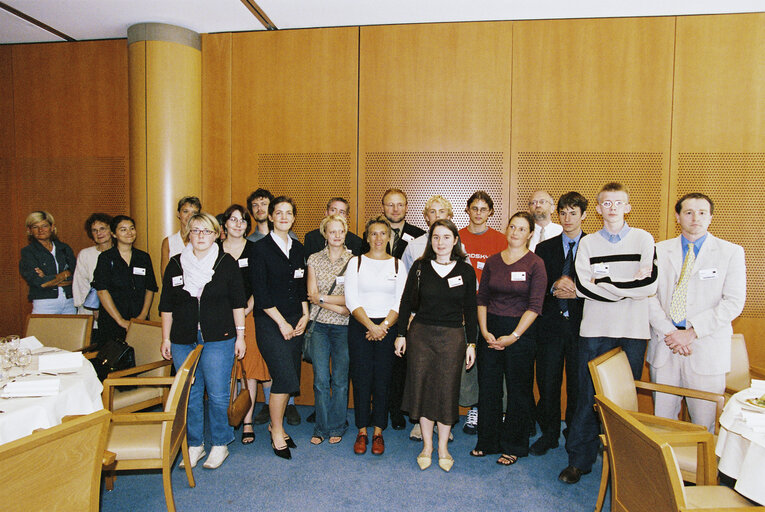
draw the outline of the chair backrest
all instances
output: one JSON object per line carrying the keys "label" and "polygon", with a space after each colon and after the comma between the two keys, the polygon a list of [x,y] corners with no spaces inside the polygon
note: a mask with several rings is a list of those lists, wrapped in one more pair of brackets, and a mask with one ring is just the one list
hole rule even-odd
{"label": "chair backrest", "polygon": [[670,511],[674,512],[685,506],[684,489],[677,464],[671,449],[667,443],[656,436],[652,431],[636,420],[624,409],[605,397],[596,394],[595,399],[600,417],[604,426],[611,469],[612,510],[621,510],[655,512]]}
{"label": "chair backrest", "polygon": [[188,403],[191,385],[193,384],[194,377],[203,345],[198,345],[187,357],[183,364],[178,369],[173,383],[170,389],[165,407],[165,412],[171,412],[175,414],[175,421],[171,422],[164,422],[162,428],[162,444],[163,456],[168,456],[171,447],[178,445],[179,438],[185,433],[186,429]]}
{"label": "chair backrest", "polygon": [[[162,334],[161,323],[157,322],[132,319],[127,330],[126,341],[130,346],[134,348],[136,365],[139,366],[161,360],[160,347],[162,340]],[[170,375],[170,366],[165,366],[158,369],[147,372],[141,376],[166,376]]]}
{"label": "chair backrest", "polygon": [[30,314],[27,318],[25,336],[34,336],[46,346],[59,348],[70,351],[77,351],[90,344],[93,321],[93,315],[64,315],[42,314]]}
{"label": "chair backrest", "polygon": [[102,410],[38,432],[0,446],[0,473],[2,480],[2,509],[8,511],[51,510],[72,511],[99,511],[101,470],[111,414],[108,410]]}
{"label": "chair backrest", "polygon": [[590,373],[592,377],[595,393],[603,396],[614,402],[621,408],[632,411],[638,411],[638,403],[637,392],[628,358],[621,348],[617,347],[603,354],[588,362]]}
{"label": "chair backrest", "polygon": [[731,340],[731,366],[730,370],[726,375],[726,388],[735,392],[748,388],[751,384],[750,366],[745,339],[743,334],[733,334]]}

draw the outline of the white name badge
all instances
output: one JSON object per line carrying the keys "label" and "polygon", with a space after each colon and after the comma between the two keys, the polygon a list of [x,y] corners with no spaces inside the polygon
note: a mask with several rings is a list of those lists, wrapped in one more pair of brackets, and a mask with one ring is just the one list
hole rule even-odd
{"label": "white name badge", "polygon": [[175,287],[184,285],[183,281],[183,277],[184,276],[180,275],[178,276],[174,276],[172,279],[172,286]]}
{"label": "white name badge", "polygon": [[463,284],[462,276],[456,276],[448,279],[448,284],[450,288],[456,287],[458,286],[462,286]]}
{"label": "white name badge", "polygon": [[609,265],[604,263],[597,263],[592,266],[593,273],[597,275],[607,275],[609,272]]}
{"label": "white name badge", "polygon": [[344,285],[345,276],[337,276],[336,279],[336,285]]}
{"label": "white name badge", "polygon": [[146,269],[144,268],[138,267],[134,267],[133,270],[133,274],[136,275],[146,275]]}
{"label": "white name badge", "polygon": [[714,279],[718,278],[718,272],[717,268],[711,268],[707,269],[703,269],[699,270],[699,276],[700,280],[705,280]]}
{"label": "white name badge", "polygon": [[402,235],[402,239],[407,242],[410,242],[416,238],[407,233],[403,233]]}
{"label": "white name badge", "polygon": [[485,262],[483,261],[479,261],[475,263],[477,264],[476,265],[478,270],[482,270],[484,268],[485,264]]}
{"label": "white name badge", "polygon": [[301,269],[296,269],[294,272],[294,277],[295,279],[299,279],[304,277],[304,269],[300,268]]}
{"label": "white name badge", "polygon": [[511,272],[511,281],[526,281],[526,272]]}
{"label": "white name badge", "polygon": [[242,258],[238,260],[238,264],[240,268],[244,268],[248,267],[248,258]]}

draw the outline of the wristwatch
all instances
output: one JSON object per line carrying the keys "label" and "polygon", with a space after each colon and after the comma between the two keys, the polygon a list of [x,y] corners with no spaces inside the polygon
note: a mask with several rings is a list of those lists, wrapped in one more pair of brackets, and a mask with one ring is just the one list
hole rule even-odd
{"label": "wristwatch", "polygon": [[322,304],[324,304],[325,300],[324,302],[324,296],[322,296],[320,295],[319,299],[319,303]]}
{"label": "wristwatch", "polygon": [[383,322],[383,324],[385,327],[389,327],[390,324],[388,320],[386,318]]}

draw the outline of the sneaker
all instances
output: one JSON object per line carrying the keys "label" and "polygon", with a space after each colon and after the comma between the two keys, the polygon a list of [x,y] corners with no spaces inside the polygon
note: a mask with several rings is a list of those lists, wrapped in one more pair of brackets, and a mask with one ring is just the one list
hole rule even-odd
{"label": "sneaker", "polygon": [[[199,446],[193,446],[189,447],[189,451],[190,467],[195,468],[199,460],[206,455],[204,444]],[[182,459],[179,465],[180,469],[185,467],[184,461]]]}
{"label": "sneaker", "polygon": [[211,452],[209,456],[203,465],[204,468],[209,469],[215,469],[219,467],[225,460],[228,457],[229,453],[227,446],[223,445],[224,446],[212,446]]}
{"label": "sneaker", "polygon": [[260,410],[253,418],[253,423],[256,425],[261,425],[270,422],[270,413],[269,409],[268,404],[264,404]]}
{"label": "sneaker", "polygon": [[470,435],[477,435],[478,413],[478,409],[474,407],[469,410],[463,428],[463,432]]}
{"label": "sneaker", "polygon": [[291,404],[288,404],[285,411],[285,419],[289,425],[294,426],[300,425],[301,419],[295,405]]}
{"label": "sneaker", "polygon": [[409,435],[409,439],[413,441],[422,441],[422,434],[420,425],[418,423],[413,426],[413,427]]}

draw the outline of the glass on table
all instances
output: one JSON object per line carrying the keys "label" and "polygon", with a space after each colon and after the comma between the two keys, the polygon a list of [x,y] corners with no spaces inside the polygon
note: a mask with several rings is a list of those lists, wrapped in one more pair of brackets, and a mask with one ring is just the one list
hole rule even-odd
{"label": "glass on table", "polygon": [[27,375],[26,369],[30,366],[32,360],[32,354],[30,349],[26,348],[18,348],[15,353],[15,364],[20,367],[21,367],[22,371],[21,376]]}

